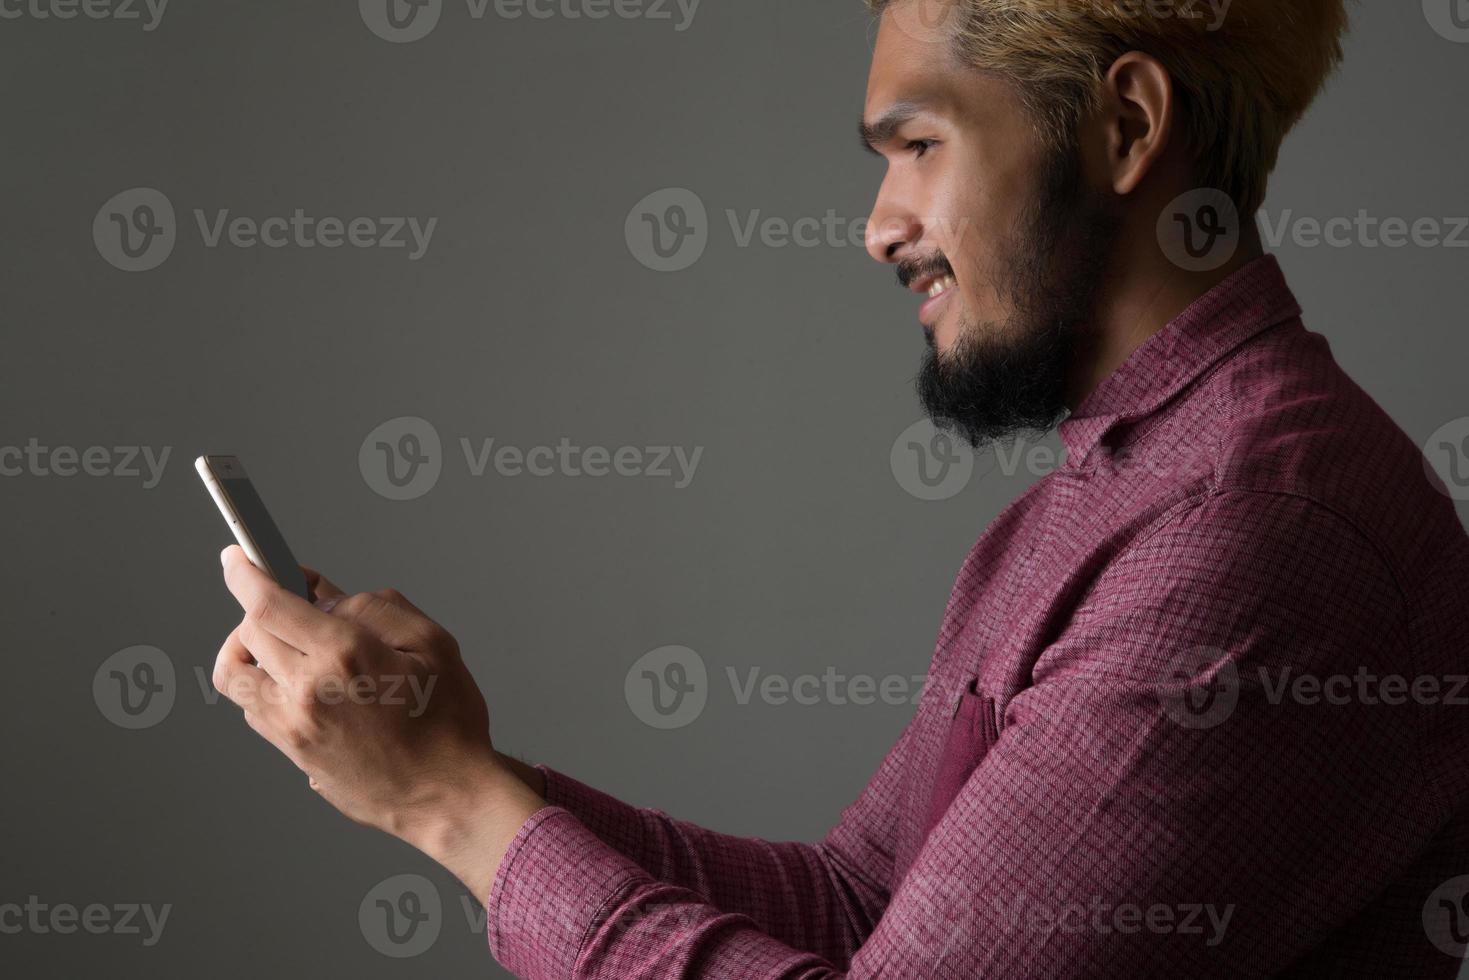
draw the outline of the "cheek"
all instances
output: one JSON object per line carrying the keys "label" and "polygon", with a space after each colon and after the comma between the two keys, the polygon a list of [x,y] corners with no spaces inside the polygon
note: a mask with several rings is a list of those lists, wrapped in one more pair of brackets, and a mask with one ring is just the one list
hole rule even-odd
{"label": "cheek", "polygon": [[941,350],[946,349],[956,341],[962,331],[989,333],[1009,319],[1010,310],[996,285],[1000,278],[1000,271],[994,263],[991,242],[971,242],[969,252],[950,257],[959,285],[948,313],[937,326],[935,337]]}
{"label": "cheek", "polygon": [[1008,251],[1012,246],[1010,237],[1015,217],[1004,201],[994,199],[982,185],[968,188],[966,193],[954,195],[945,211],[943,242],[940,246],[954,270],[958,282],[957,301],[951,309],[962,312],[963,320],[985,322],[1005,319],[1005,300],[995,284],[1003,282],[1008,261]]}

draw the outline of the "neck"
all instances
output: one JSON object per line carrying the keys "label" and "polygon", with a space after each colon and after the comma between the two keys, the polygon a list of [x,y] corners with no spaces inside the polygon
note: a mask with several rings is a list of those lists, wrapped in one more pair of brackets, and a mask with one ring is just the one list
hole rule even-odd
{"label": "neck", "polygon": [[1248,222],[1234,256],[1218,269],[1205,272],[1190,272],[1177,267],[1156,246],[1141,250],[1143,254],[1121,255],[1108,276],[1108,282],[1099,298],[1091,344],[1078,360],[1068,391],[1067,406],[1073,411],[1129,358],[1135,350],[1179,316],[1187,308],[1234,273],[1265,254],[1257,229]]}

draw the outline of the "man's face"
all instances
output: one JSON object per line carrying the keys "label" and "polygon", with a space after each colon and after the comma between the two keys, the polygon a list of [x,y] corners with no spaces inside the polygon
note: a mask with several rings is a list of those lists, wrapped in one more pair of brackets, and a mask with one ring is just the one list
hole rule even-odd
{"label": "man's face", "polygon": [[1050,428],[1064,412],[1067,383],[1076,357],[1081,356],[1116,221],[1106,199],[1085,189],[1077,153],[1047,147],[1009,82],[959,66],[948,38],[912,28],[901,15],[903,0],[883,14],[874,54],[864,112],[864,137],[887,162],[887,171],[871,215],[867,247],[876,260],[896,266],[900,284],[918,293],[918,316],[930,348],[919,381],[920,396],[936,421],[951,423],[974,443],[1022,430]]}

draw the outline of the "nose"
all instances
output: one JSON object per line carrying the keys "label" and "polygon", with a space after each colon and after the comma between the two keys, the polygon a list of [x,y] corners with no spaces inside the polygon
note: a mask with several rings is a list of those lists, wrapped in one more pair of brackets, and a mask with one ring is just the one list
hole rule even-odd
{"label": "nose", "polygon": [[889,182],[885,181],[869,216],[865,240],[866,249],[873,259],[884,264],[893,264],[900,261],[913,250],[923,236],[923,226],[913,209],[907,206],[889,190]]}

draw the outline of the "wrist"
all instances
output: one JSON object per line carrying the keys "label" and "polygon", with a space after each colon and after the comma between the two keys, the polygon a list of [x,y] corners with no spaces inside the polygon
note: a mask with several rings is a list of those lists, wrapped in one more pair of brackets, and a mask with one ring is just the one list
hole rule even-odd
{"label": "wrist", "polygon": [[506,850],[525,820],[547,803],[493,752],[456,772],[431,805],[421,808],[416,817],[406,821],[399,836],[454,874],[480,903],[486,901]]}

